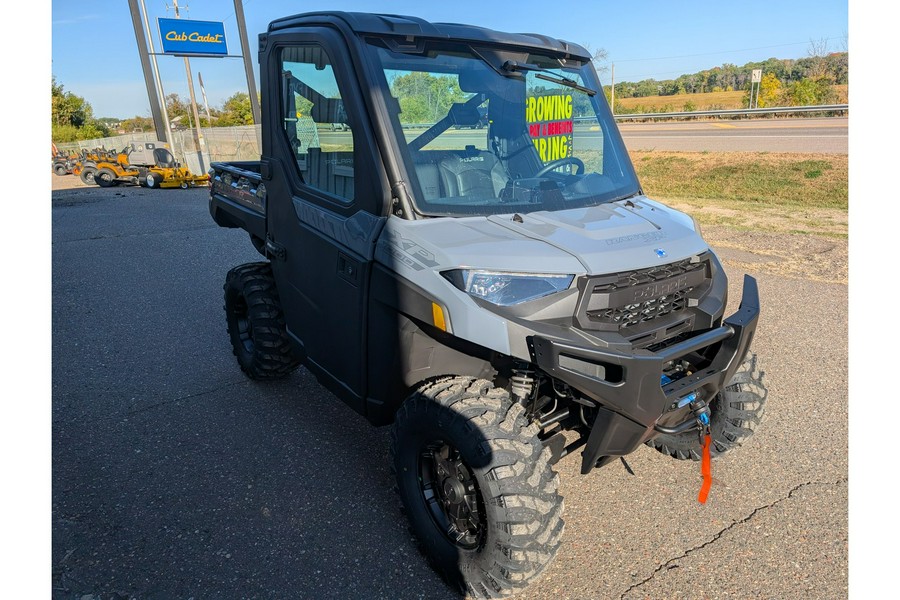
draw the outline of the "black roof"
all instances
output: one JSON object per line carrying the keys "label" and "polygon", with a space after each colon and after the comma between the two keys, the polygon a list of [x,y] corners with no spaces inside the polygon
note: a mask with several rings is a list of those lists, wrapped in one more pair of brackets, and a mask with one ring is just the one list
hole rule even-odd
{"label": "black roof", "polygon": [[382,36],[395,36],[423,38],[522,46],[537,49],[553,51],[586,60],[591,58],[590,54],[580,45],[543,35],[532,33],[508,33],[475,26],[453,23],[432,23],[416,17],[399,15],[333,11],[331,12],[312,12],[281,18],[271,22],[267,31],[272,32],[301,25],[330,24],[347,27],[355,33]]}

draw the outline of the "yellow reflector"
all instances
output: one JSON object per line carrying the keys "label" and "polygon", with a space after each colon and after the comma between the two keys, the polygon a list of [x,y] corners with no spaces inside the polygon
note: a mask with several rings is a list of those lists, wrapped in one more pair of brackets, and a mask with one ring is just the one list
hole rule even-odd
{"label": "yellow reflector", "polygon": [[447,331],[445,318],[443,310],[440,306],[433,302],[432,304],[433,318],[433,324],[439,329],[446,332]]}

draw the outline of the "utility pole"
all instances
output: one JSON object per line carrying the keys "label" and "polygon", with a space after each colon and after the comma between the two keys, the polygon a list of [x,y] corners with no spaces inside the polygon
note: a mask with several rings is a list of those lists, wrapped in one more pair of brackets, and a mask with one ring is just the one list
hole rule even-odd
{"label": "utility pole", "polygon": [[[199,163],[201,173],[205,173],[206,169],[203,157],[203,148],[204,146],[202,134],[199,127],[199,114],[197,106],[189,58],[185,55],[184,59],[186,71],[194,123],[194,127],[192,128],[194,141]],[[173,0],[173,5],[176,19],[180,19],[180,14],[178,0]]]}
{"label": "utility pole", "polygon": [[611,103],[610,101],[612,115],[615,116],[615,104],[614,106],[615,98],[615,74],[614,63],[611,63],[611,83],[612,81],[611,90]]}
{"label": "utility pole", "polygon": [[160,76],[153,42],[153,38],[148,16],[144,0],[140,0],[140,6],[146,30],[147,40],[149,45],[150,57],[152,61],[152,66],[159,98],[161,101],[161,114],[164,124],[166,134],[164,138],[160,137],[156,138],[167,142],[172,148],[173,138],[166,104],[166,100]]}
{"label": "utility pole", "polygon": [[147,41],[144,35],[144,30],[141,24],[141,18],[139,9],[137,4],[137,0],[129,0],[129,6],[131,14],[135,36],[151,109],[151,114],[156,132],[157,137],[160,139],[166,138],[166,129],[163,124],[164,123],[160,107],[158,94],[151,71],[147,48]]}
{"label": "utility pole", "polygon": [[250,101],[254,124],[261,124],[261,112],[258,99],[246,27],[242,3],[242,0],[234,0],[236,22],[242,49],[242,58],[247,78]]}

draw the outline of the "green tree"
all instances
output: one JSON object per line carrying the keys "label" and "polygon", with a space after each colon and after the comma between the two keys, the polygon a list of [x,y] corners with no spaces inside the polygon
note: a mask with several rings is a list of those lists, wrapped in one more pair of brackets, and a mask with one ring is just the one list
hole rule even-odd
{"label": "green tree", "polygon": [[832,87],[832,80],[826,76],[815,78],[805,78],[799,81],[790,83],[784,90],[781,96],[782,102],[787,106],[810,106],[824,104],[828,104],[834,101],[836,95]]}
{"label": "green tree", "polygon": [[52,76],[51,85],[51,134],[54,141],[65,142],[109,136],[108,128],[94,119],[92,107],[85,99],[70,92],[66,92],[62,84],[57,83],[56,79]]}
{"label": "green tree", "polygon": [[150,131],[154,131],[154,126],[152,118],[138,116],[122,121],[121,126],[127,133]]}
{"label": "green tree", "polygon": [[436,122],[445,116],[453,103],[464,101],[467,96],[459,87],[457,79],[451,76],[436,76],[422,72],[414,72],[394,78],[391,84],[392,95],[398,99],[401,109],[400,120],[406,123],[415,123]]}
{"label": "green tree", "polygon": [[179,97],[177,93],[171,93],[166,96],[166,107],[169,119],[171,123],[180,125],[186,128],[192,124],[192,119],[190,105]]}
{"label": "green tree", "polygon": [[[216,122],[216,126],[226,126],[249,125],[253,125],[253,118],[249,94],[242,92],[236,92],[225,101],[222,109]],[[298,110],[302,112],[299,101],[298,103]]]}

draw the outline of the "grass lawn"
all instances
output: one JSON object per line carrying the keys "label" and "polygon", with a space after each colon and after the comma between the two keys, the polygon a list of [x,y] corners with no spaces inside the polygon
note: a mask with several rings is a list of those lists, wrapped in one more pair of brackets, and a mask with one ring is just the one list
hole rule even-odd
{"label": "grass lawn", "polygon": [[761,229],[775,232],[806,233],[835,237],[847,237],[848,187],[848,156],[842,155],[809,154],[634,151],[630,153],[644,191],[649,197],[663,200],[692,214],[703,224],[723,225],[739,229]]}

